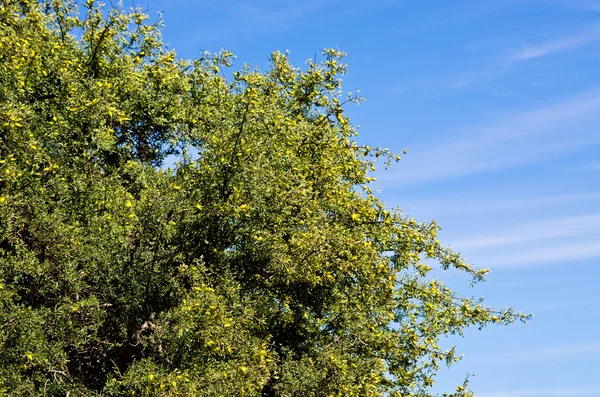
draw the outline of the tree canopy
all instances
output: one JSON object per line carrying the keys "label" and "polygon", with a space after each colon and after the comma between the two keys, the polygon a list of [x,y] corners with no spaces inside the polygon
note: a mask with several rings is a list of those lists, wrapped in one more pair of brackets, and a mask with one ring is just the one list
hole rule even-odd
{"label": "tree canopy", "polygon": [[[458,295],[429,274],[431,264],[462,272],[474,282],[481,281],[488,271],[474,268],[437,240],[438,224],[418,222],[386,207],[372,190],[374,166],[400,159],[388,150],[359,145],[342,105],[360,100],[358,95],[342,95],[343,53],[335,49],[324,50],[322,61],[308,61],[305,68],[293,68],[286,53],[273,53],[267,71],[247,66],[231,73],[233,55],[225,50],[189,61],[180,59],[161,42],[160,21],[152,22],[142,10],[106,7],[89,0],[80,6],[68,0],[3,0],[0,9],[0,393],[18,396],[396,396],[429,396],[439,367],[459,360],[455,349],[441,349],[440,338],[492,323],[505,324],[527,317],[510,309],[494,310],[478,299]],[[469,394],[462,385],[448,395],[461,396]],[[179,159],[170,169],[164,162],[172,154]]]}

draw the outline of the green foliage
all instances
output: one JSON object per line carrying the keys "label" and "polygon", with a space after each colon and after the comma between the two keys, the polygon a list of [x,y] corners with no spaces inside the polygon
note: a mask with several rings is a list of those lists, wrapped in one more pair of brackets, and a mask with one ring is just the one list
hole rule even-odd
{"label": "green foliage", "polygon": [[[461,297],[431,277],[425,261],[464,272],[475,281],[482,280],[487,271],[475,269],[438,241],[436,223],[419,223],[385,207],[369,188],[378,156],[391,161],[400,160],[387,150],[356,145],[354,131],[341,106],[361,99],[355,95],[341,96],[342,52],[326,49],[322,63],[310,62],[304,70],[291,67],[287,54],[273,53],[267,72],[245,67],[226,78],[223,70],[229,67],[234,56],[226,51],[187,62],[180,60],[160,42],[160,23],[151,24],[140,10],[107,9],[88,0],[81,13],[71,1],[4,1],[0,12],[0,392],[8,395],[267,396],[428,396],[438,367],[458,360],[454,349],[444,350],[437,345],[440,338],[472,325],[505,324],[527,317],[509,310],[495,311],[476,299]],[[169,154],[180,155],[175,170],[160,168]],[[451,396],[468,395],[462,385]]]}

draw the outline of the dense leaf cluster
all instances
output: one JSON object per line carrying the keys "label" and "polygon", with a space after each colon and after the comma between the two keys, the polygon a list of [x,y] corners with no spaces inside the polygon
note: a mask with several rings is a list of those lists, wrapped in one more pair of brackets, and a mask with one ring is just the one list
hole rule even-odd
{"label": "dense leaf cluster", "polygon": [[[104,8],[88,0],[80,11],[69,0],[4,1],[0,8],[0,393],[9,395],[80,396],[102,395],[175,396],[427,396],[439,366],[457,360],[454,349],[444,350],[438,346],[439,337],[460,332],[467,326],[511,322],[523,316],[510,310],[495,311],[474,299],[460,297],[428,274],[427,262],[462,271],[477,281],[485,276],[436,240],[436,223],[418,223],[386,208],[369,188],[377,156],[397,160],[388,150],[359,146],[342,106],[361,98],[341,96],[342,52],[326,49],[322,63],[310,62],[304,70],[291,67],[287,54],[273,53],[267,72],[246,67],[232,74],[225,72],[234,58],[228,51],[190,61],[179,60],[161,43],[159,23],[147,23],[148,17],[137,9]],[[165,157],[178,153],[179,163],[167,170]],[[466,395],[463,385],[452,396]]]}

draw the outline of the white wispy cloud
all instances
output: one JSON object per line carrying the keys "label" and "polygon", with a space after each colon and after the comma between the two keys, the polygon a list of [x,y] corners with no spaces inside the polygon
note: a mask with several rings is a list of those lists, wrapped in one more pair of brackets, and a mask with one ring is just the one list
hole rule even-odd
{"label": "white wispy cloud", "polygon": [[496,391],[479,393],[475,394],[479,397],[585,397],[589,397],[591,396],[596,397],[600,395],[600,388],[596,387],[588,388],[574,387],[576,388],[547,388],[525,389],[518,389],[502,391]]}
{"label": "white wispy cloud", "polygon": [[479,233],[454,239],[452,246],[470,261],[480,266],[495,269],[551,265],[559,263],[568,263],[572,266],[583,260],[589,260],[600,259],[600,213],[588,213],[541,220],[509,227],[502,232],[483,236]]}
{"label": "white wispy cloud", "polygon": [[[445,76],[444,88],[460,91],[471,88],[478,84],[493,81],[511,72],[521,64],[531,61],[579,50],[600,41],[600,24],[594,24],[545,41],[531,42],[523,39],[517,49],[508,47],[500,50],[494,47],[494,53],[484,57],[478,67],[450,76]],[[598,2],[598,10],[600,10],[600,2]]]}
{"label": "white wispy cloud", "polygon": [[586,147],[600,143],[600,137],[597,133],[597,124],[589,125],[590,121],[600,121],[600,90],[595,89],[543,108],[506,117],[502,120],[477,128],[472,128],[455,139],[431,144],[424,147],[411,148],[409,153],[398,167],[399,171],[384,173],[378,177],[379,184],[384,186],[420,183],[509,168],[527,164],[538,163],[576,152]]}
{"label": "white wispy cloud", "polygon": [[[513,363],[520,362],[556,360],[562,362],[568,360],[572,360],[576,357],[580,358],[586,355],[591,358],[595,357],[600,351],[600,340],[592,340],[590,341],[581,342],[570,344],[538,347],[529,349],[523,349],[493,354],[494,359]],[[572,387],[544,387],[520,389],[511,389],[494,391],[476,392],[476,396],[481,397],[596,397],[600,396],[600,386],[593,384],[591,385],[580,385]],[[490,353],[486,353],[486,357],[490,358]]]}
{"label": "white wispy cloud", "polygon": [[600,41],[600,26],[594,25],[585,29],[564,37],[545,42],[532,45],[524,44],[522,49],[510,55],[507,62],[521,62],[549,56],[577,49],[595,42]]}
{"label": "white wispy cloud", "polygon": [[[464,194],[460,196],[446,196],[438,198],[415,198],[392,197],[387,202],[392,206],[401,205],[402,210],[408,215],[417,216],[424,214],[435,219],[442,216],[453,216],[467,214],[495,213],[536,208],[554,207],[563,203],[579,204],[591,201],[600,200],[600,192],[587,192],[567,194],[555,194],[524,196],[522,194],[517,197],[513,196],[506,196],[506,192],[489,191],[477,194]],[[597,168],[600,170],[600,163]]]}
{"label": "white wispy cloud", "polygon": [[572,266],[578,264],[578,261],[600,258],[600,237],[596,236],[595,238],[588,238],[584,240],[568,241],[555,241],[542,246],[538,246],[531,248],[527,248],[503,247],[496,251],[485,251],[470,252],[467,250],[462,250],[463,254],[472,262],[483,267],[490,267],[493,269],[538,266],[542,266],[560,263],[568,263]]}
{"label": "white wispy cloud", "polygon": [[539,357],[563,355],[580,354],[590,354],[600,352],[600,341],[589,341],[587,342],[569,345],[553,346],[540,348],[536,349],[526,350],[520,353],[526,357]]}
{"label": "white wispy cloud", "polygon": [[[540,221],[533,223],[518,226],[503,233],[488,236],[471,238],[455,241],[454,244],[462,250],[489,250],[490,248],[505,247],[512,245],[567,237],[592,235],[597,234],[600,229],[600,213],[594,213],[590,214],[585,214]],[[600,240],[598,243],[600,252]]]}
{"label": "white wispy cloud", "polygon": [[557,358],[561,359],[565,356],[574,355],[580,355],[585,354],[594,355],[600,351],[600,339],[570,344],[550,346],[545,346],[528,349],[519,349],[519,350],[497,353],[496,356],[505,359],[524,361]]}

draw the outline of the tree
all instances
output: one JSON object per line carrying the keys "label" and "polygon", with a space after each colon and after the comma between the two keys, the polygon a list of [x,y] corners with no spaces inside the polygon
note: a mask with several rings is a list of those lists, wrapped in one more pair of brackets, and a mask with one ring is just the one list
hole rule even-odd
{"label": "tree", "polygon": [[[380,157],[387,163],[400,159],[387,150],[358,145],[342,106],[361,98],[341,95],[342,51],[325,49],[323,62],[309,62],[304,70],[292,67],[287,54],[273,53],[267,72],[245,67],[225,78],[234,56],[227,51],[190,61],[179,60],[160,40],[160,21],[152,24],[140,9],[105,8],[88,0],[81,12],[68,0],[4,0],[0,12],[0,390],[11,395],[86,396],[94,395],[398,396],[428,396],[440,365],[458,360],[454,349],[442,350],[438,339],[473,325],[506,324],[528,317],[509,309],[497,311],[472,298],[461,297],[428,274],[432,260],[445,269],[460,270],[477,283],[488,271],[474,268],[437,240],[437,223],[420,223],[386,207],[370,188],[372,171]],[[166,157],[175,153],[179,160],[172,170],[164,167]],[[463,385],[450,395],[467,395]]]}

